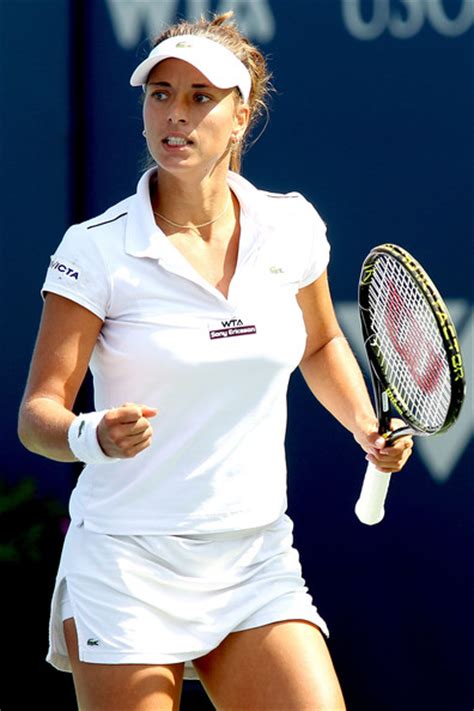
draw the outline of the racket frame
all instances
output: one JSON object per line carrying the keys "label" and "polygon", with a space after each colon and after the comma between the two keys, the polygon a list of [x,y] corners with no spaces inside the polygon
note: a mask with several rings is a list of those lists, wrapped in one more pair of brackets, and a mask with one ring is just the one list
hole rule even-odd
{"label": "racket frame", "polygon": [[[407,251],[396,245],[387,243],[373,248],[363,263],[359,283],[359,314],[366,352],[369,364],[380,434],[385,436],[388,447],[398,438],[408,434],[419,435],[435,434],[447,430],[459,416],[466,389],[462,357],[454,325],[442,298],[431,280],[421,266]],[[387,378],[384,367],[383,356],[376,340],[376,335],[372,328],[369,301],[370,284],[375,270],[375,263],[382,253],[398,261],[411,274],[412,280],[435,316],[448,364],[451,390],[450,403],[443,423],[430,429],[417,422]],[[369,463],[364,478],[360,496],[355,507],[356,514],[361,522],[370,525],[378,524],[384,517],[384,506],[392,474],[380,472],[374,465]],[[390,414],[391,404],[406,424],[402,427],[390,432]]]}
{"label": "racket frame", "polygon": [[[390,243],[385,243],[373,248],[362,264],[358,293],[360,322],[370,370],[375,399],[376,412],[380,425],[380,433],[385,434],[389,431],[390,413],[389,401],[407,425],[391,433],[388,438],[392,442],[399,437],[408,434],[426,435],[443,432],[451,426],[459,415],[465,395],[465,377],[462,357],[455,327],[444,302],[434,284],[420,264],[405,249]],[[451,399],[444,422],[441,426],[430,430],[420,425],[406,408],[403,400],[387,380],[382,355],[375,341],[370,317],[369,300],[370,285],[375,269],[375,262],[384,254],[398,261],[410,274],[413,282],[429,305],[437,321],[442,342],[449,366],[451,389]]]}

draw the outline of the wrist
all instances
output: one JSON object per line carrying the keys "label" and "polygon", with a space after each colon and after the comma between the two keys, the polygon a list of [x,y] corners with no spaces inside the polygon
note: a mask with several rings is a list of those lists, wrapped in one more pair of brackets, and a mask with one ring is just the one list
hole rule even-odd
{"label": "wrist", "polygon": [[369,415],[359,418],[355,423],[354,428],[352,432],[355,440],[360,444],[365,441],[371,434],[378,433],[379,429],[379,424],[377,418],[373,415]]}
{"label": "wrist", "polygon": [[86,464],[90,464],[111,463],[119,460],[107,455],[102,449],[98,439],[97,428],[104,415],[109,410],[104,410],[87,413],[82,413],[75,418],[69,427],[67,435],[69,447],[71,451],[78,460]]}

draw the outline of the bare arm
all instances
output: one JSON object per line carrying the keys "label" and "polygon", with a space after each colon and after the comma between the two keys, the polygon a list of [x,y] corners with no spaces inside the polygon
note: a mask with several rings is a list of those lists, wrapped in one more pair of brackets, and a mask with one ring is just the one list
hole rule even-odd
{"label": "bare arm", "polygon": [[298,295],[298,301],[303,313],[308,336],[306,350],[300,365],[300,369],[310,390],[326,409],[333,414],[340,423],[349,430],[372,462],[385,471],[399,471],[407,460],[412,447],[412,438],[403,438],[397,441],[393,447],[385,448],[385,441],[378,434],[378,424],[365,383],[363,376],[355,358],[339,326],[334,310],[325,273],[317,281],[301,290]]}
{"label": "bare arm", "polygon": [[[91,312],[74,302],[50,292],[46,299],[25,393],[20,408],[18,426],[18,435],[23,445],[31,451],[57,461],[71,462],[76,460],[68,445],[67,432],[75,416],[72,410],[77,394],[86,374],[91,355],[102,326],[102,321]],[[128,402],[122,407],[110,410],[99,424],[98,433],[99,443],[107,455],[114,457],[130,457],[142,451],[151,442],[151,428],[146,417],[155,416],[156,410]]]}

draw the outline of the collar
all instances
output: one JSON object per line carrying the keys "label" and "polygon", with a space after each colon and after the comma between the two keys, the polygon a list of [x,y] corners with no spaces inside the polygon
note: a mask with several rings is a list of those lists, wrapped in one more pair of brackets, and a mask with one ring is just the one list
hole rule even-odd
{"label": "collar", "polygon": [[150,181],[157,168],[152,168],[144,173],[138,183],[136,193],[130,200],[125,238],[125,250],[127,254],[136,257],[147,257],[156,259],[160,257],[163,251],[166,238],[156,224],[153,213],[150,198]]}
{"label": "collar", "polygon": [[[159,259],[169,252],[170,246],[167,238],[156,224],[154,217],[150,199],[150,182],[157,168],[152,168],[144,173],[138,183],[136,192],[130,200],[125,238],[125,250],[127,254],[136,257],[146,257],[154,259]],[[248,181],[238,174],[228,171],[228,183],[238,200],[244,217],[250,219],[256,227],[262,220],[262,193]]]}

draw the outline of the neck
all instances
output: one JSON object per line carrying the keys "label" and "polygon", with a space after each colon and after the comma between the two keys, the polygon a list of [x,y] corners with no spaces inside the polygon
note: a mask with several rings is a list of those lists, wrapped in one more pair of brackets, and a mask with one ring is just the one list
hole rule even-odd
{"label": "neck", "polygon": [[207,220],[203,223],[178,223],[158,212],[154,211],[155,216],[173,227],[181,229],[198,230],[209,227],[221,220],[228,211],[232,203],[230,193],[224,209],[216,216]]}
{"label": "neck", "polygon": [[231,200],[231,194],[227,182],[227,169],[223,175],[214,175],[195,180],[182,179],[163,170],[158,169],[156,182],[151,197],[153,211],[164,219],[181,226],[194,226],[215,221],[224,213],[226,214]]}

